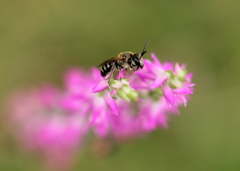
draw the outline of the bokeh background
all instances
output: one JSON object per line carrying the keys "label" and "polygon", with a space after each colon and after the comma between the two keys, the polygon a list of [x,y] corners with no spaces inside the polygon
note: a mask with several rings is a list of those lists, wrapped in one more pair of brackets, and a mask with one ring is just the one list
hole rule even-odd
{"label": "bokeh background", "polygon": [[[104,60],[116,56],[119,52],[128,51],[140,52],[147,38],[151,39],[148,48],[148,52],[154,52],[162,62],[170,60],[181,63],[187,63],[189,71],[195,74],[193,81],[196,85],[195,92],[186,108],[181,107],[181,115],[171,117],[168,130],[158,130],[143,138],[135,140],[118,147],[117,153],[103,158],[94,157],[85,149],[75,162],[74,170],[97,171],[101,170],[110,171],[120,171],[124,170],[139,171],[200,171],[204,170],[231,171],[240,170],[240,90],[240,73],[239,69],[240,59],[240,0],[218,0],[198,1],[182,0],[178,1],[170,0],[150,0],[146,1],[128,0],[115,1],[109,0],[98,1],[94,0],[85,1],[81,0],[63,1],[51,0],[32,1],[28,0],[14,1],[0,0],[0,101],[2,105],[5,99],[12,91],[21,87],[34,86],[44,82],[49,82],[61,86],[63,74],[69,67],[78,66],[88,68],[92,66],[96,66]],[[42,170],[41,161],[18,148],[11,137],[6,133],[3,127],[4,119],[0,120],[0,171],[19,171]]]}

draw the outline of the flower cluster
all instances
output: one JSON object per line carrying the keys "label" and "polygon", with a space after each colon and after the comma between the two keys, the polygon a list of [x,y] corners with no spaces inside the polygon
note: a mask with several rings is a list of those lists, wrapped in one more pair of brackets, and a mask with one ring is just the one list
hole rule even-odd
{"label": "flower cluster", "polygon": [[152,61],[144,59],[144,68],[131,74],[125,70],[119,71],[116,76],[111,81],[102,78],[98,69],[92,68],[89,72],[79,68],[73,68],[66,72],[64,81],[65,85],[64,90],[60,90],[52,86],[47,86],[35,89],[27,93],[23,92],[14,95],[11,100],[9,106],[9,110],[8,121],[13,123],[14,127],[9,128],[20,141],[26,147],[32,151],[36,151],[42,154],[51,167],[57,170],[68,167],[75,152],[80,148],[83,141],[88,133],[93,131],[96,137],[105,138],[110,137],[116,141],[140,136],[159,128],[166,128],[168,125],[168,119],[170,114],[178,114],[180,105],[186,106],[190,94],[192,94],[194,84],[191,83],[192,73],[188,73],[186,69],[186,65],[173,64],[172,62],[161,63],[154,54],[151,54]]}
{"label": "flower cluster", "polygon": [[[179,114],[179,106],[183,105],[186,106],[189,95],[193,93],[193,86],[196,85],[191,83],[192,73],[188,73],[185,65],[174,64],[171,62],[161,63],[155,55],[151,53],[152,61],[144,59],[144,68],[135,72],[133,75],[129,75],[127,71],[122,69],[116,77],[116,80],[111,80],[107,85],[107,81],[103,79],[94,87],[92,92],[97,93],[103,93],[116,99],[113,103],[109,103],[105,99],[105,101],[109,108],[119,109],[114,113],[119,115],[118,116],[107,114],[110,115],[108,122],[109,126],[107,129],[108,134],[113,134],[116,138],[131,137],[136,136],[151,131],[160,127],[166,128],[168,117],[171,113],[175,114]],[[119,75],[124,76],[124,79],[119,77]]]}

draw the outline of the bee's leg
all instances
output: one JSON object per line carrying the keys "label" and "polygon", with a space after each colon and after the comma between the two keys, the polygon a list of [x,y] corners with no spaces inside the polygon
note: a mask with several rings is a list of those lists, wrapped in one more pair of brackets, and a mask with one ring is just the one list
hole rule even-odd
{"label": "bee's leg", "polygon": [[108,79],[108,83],[112,78],[113,74],[116,68],[115,67],[115,63],[113,63],[110,73],[110,75]]}
{"label": "bee's leg", "polygon": [[110,76],[108,78],[108,82],[111,80],[114,72],[114,70],[110,71]]}
{"label": "bee's leg", "polygon": [[122,70],[120,70],[119,73],[120,80],[121,82],[122,74]]}
{"label": "bee's leg", "polygon": [[124,75],[125,73],[124,77],[125,76],[124,78],[127,78],[128,68],[127,69],[126,67]]}

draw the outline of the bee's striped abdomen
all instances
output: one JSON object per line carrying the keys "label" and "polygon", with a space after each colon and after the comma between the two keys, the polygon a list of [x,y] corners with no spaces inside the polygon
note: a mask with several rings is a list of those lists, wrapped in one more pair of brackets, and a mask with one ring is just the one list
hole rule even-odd
{"label": "bee's striped abdomen", "polygon": [[108,73],[110,73],[112,69],[113,65],[115,62],[108,62],[110,63],[106,63],[106,64],[102,66],[101,71],[101,75],[102,77],[106,77]]}

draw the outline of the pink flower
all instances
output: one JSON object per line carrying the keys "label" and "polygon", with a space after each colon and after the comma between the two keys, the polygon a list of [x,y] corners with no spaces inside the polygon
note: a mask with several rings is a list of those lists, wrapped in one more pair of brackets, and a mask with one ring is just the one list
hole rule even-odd
{"label": "pink flower", "polygon": [[109,122],[109,115],[118,114],[118,109],[115,101],[110,95],[109,91],[107,91],[108,84],[103,83],[108,81],[103,79],[97,69],[92,69],[89,71],[84,72],[80,69],[70,69],[66,74],[65,78],[66,90],[65,94],[67,94],[63,100],[63,105],[65,108],[73,113],[81,115],[85,117],[91,124],[97,135],[102,136],[106,136],[108,132]]}
{"label": "pink flower", "polygon": [[82,116],[75,115],[71,115],[61,107],[60,102],[62,98],[61,92],[52,86],[45,86],[26,92],[19,92],[13,95],[10,100],[8,106],[8,121],[11,126],[9,130],[16,136],[24,147],[29,150],[41,154],[44,159],[46,166],[54,170],[67,170],[71,165],[72,159],[75,153],[81,146],[84,140],[84,136],[88,130],[89,125]]}
{"label": "pink flower", "polygon": [[[186,106],[188,93],[189,94],[193,94],[193,90],[192,87],[196,84],[192,84],[191,81],[192,73],[187,73],[186,66],[187,65],[184,65],[180,66],[177,62],[174,66],[172,62],[161,63],[154,54],[150,54],[153,60],[153,62],[152,62],[148,60],[144,60],[145,66],[143,70],[139,70],[136,74],[140,79],[136,82],[132,82],[132,86],[136,88],[137,89],[147,89],[151,91],[158,91],[159,87],[167,103],[171,106],[177,106],[177,98],[181,98],[184,105]],[[140,81],[144,82],[146,84],[140,84],[137,82],[142,82]]]}

